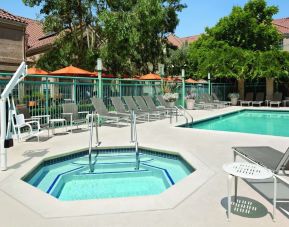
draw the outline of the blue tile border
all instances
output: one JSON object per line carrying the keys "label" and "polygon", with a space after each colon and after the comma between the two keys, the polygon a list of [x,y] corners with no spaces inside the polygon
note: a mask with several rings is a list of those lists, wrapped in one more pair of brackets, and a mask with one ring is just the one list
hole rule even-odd
{"label": "blue tile border", "polygon": [[[52,158],[48,160],[45,160],[38,165],[38,166],[25,176],[21,179],[24,180],[22,181],[29,182],[34,175],[44,167],[50,166],[56,164],[66,161],[68,161],[77,158],[86,156],[88,153],[88,151],[81,151],[75,153],[66,155],[61,157]],[[192,172],[195,170],[187,161],[182,158],[182,156],[175,154],[169,154],[164,152],[166,151],[155,151],[152,147],[152,149],[139,148],[140,155],[141,154],[146,154],[154,156],[159,157],[181,161],[185,167],[190,171],[188,172]],[[123,153],[129,153],[127,152],[135,153],[135,149],[132,147],[124,147],[120,148],[113,148],[105,149],[107,148],[101,149],[93,150],[93,153],[109,154],[116,153],[114,154]],[[162,170],[166,171],[166,173],[171,182],[172,184],[172,181],[174,185],[174,182],[167,171],[163,169]],[[132,162],[122,162],[122,164],[130,164],[134,162]],[[117,164],[115,163],[104,163],[108,165],[111,164]],[[142,162],[144,164],[150,161],[151,160]],[[88,166],[83,164],[82,167],[86,166]],[[80,166],[81,164],[76,163]],[[120,162],[116,163],[119,164]],[[156,168],[158,167],[153,166]],[[61,173],[64,174],[66,173]]]}
{"label": "blue tile border", "polygon": [[172,185],[176,184],[175,183],[167,170],[163,168],[147,164],[143,164],[145,163],[141,164],[147,166],[161,170],[165,173],[169,180],[171,184]]}
{"label": "blue tile border", "polygon": [[50,192],[60,177],[68,173],[75,172],[73,171],[79,170],[85,167],[82,166],[77,168],[76,168],[62,173],[57,175],[55,179],[54,179],[52,183],[46,192],[46,193],[50,194]]}

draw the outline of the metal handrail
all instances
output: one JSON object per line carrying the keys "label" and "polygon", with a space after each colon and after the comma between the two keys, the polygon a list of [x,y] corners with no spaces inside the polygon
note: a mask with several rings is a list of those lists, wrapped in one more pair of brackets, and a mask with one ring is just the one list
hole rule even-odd
{"label": "metal handrail", "polygon": [[[98,156],[95,156],[95,159],[93,163],[92,160],[92,150],[93,130],[94,116],[94,112],[92,112],[91,115],[90,129],[89,138],[89,149],[88,153],[89,157],[89,166],[91,174],[93,171],[94,173],[95,162],[96,164],[96,157]],[[98,133],[98,127],[97,123],[95,123],[96,135],[96,146],[94,147],[98,147],[101,143],[99,140]]]}
{"label": "metal handrail", "polygon": [[135,147],[136,161],[136,165],[135,169],[138,170],[139,170],[140,162],[139,154],[138,143],[137,133],[136,122],[136,115],[134,111],[132,109],[131,114],[131,142],[134,143],[135,143]]}
{"label": "metal handrail", "polygon": [[[193,124],[193,118],[191,114],[186,111],[184,107],[180,105],[179,106],[175,106],[175,107],[181,115],[182,116],[184,117],[186,121],[186,125],[187,125],[189,124],[189,120],[187,116],[186,115],[186,114],[189,115],[189,116],[191,119],[190,125],[192,122]],[[182,109],[183,113],[181,111]]]}
{"label": "metal handrail", "polygon": [[194,121],[193,117],[183,106],[179,105],[179,107],[185,112],[183,113],[189,115],[189,116],[191,120],[190,124],[192,124]]}

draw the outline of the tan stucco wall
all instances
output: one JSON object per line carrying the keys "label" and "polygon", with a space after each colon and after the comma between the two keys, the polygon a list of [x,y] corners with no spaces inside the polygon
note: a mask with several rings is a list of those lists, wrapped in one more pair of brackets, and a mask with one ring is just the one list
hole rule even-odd
{"label": "tan stucco wall", "polygon": [[25,50],[24,46],[25,40],[25,25],[17,25],[9,24],[5,23],[0,20],[0,72],[3,71],[15,71],[23,59],[25,59]]}
{"label": "tan stucco wall", "polygon": [[283,50],[288,51],[289,51],[289,37],[285,38],[283,40]]}
{"label": "tan stucco wall", "polygon": [[271,100],[273,98],[274,88],[274,79],[272,78],[266,78],[266,98],[267,100]]}
{"label": "tan stucco wall", "polygon": [[243,100],[244,99],[244,95],[245,85],[244,79],[238,79],[238,92],[240,96],[240,99]]}

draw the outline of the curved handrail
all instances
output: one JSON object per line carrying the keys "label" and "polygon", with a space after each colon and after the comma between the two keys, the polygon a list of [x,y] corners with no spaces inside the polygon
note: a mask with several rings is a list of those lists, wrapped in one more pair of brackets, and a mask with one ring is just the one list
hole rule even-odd
{"label": "curved handrail", "polygon": [[[175,107],[181,115],[185,118],[186,122],[185,126],[186,125],[187,125],[189,124],[189,120],[187,116],[186,115],[186,114],[189,115],[189,116],[191,119],[190,125],[192,122],[193,124],[193,118],[191,114],[187,111],[185,109],[183,106],[179,105],[180,106],[175,106]],[[182,109],[183,113],[181,111]]]}
{"label": "curved handrail", "polygon": [[188,118],[184,115],[186,114],[182,113],[180,108],[176,106],[175,107],[177,110],[181,115],[182,116],[184,117],[186,121],[186,126],[188,123]]}
{"label": "curved handrail", "polygon": [[[93,171],[94,173],[94,166],[96,162],[96,156],[94,162],[92,162],[92,156],[91,158],[92,152],[92,145],[93,131],[94,115],[93,111],[91,114],[90,130],[89,137],[89,149],[88,153],[89,157],[89,166],[91,174]],[[95,123],[96,131],[96,147],[97,147],[102,143],[99,141],[98,134],[98,128],[97,123]],[[89,120],[89,117],[88,118]]]}
{"label": "curved handrail", "polygon": [[138,170],[139,170],[140,162],[139,154],[138,143],[137,133],[136,122],[136,115],[134,111],[132,109],[131,114],[131,142],[135,143],[135,147],[136,161],[136,165],[135,169]]}
{"label": "curved handrail", "polygon": [[194,120],[193,116],[182,106],[180,104],[179,107],[181,107],[181,108],[184,112],[185,114],[189,115],[189,116],[191,120],[190,124],[193,124]]}

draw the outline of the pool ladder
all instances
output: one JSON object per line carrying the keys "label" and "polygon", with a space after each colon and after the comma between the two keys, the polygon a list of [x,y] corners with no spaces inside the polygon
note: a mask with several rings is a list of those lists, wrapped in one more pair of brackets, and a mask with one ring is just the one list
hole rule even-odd
{"label": "pool ladder", "polygon": [[[180,106],[175,106],[176,109],[179,114],[180,112],[181,116],[183,116],[185,118],[186,122],[185,126],[186,124],[186,126],[190,124],[193,124],[194,119],[193,118],[193,117],[183,106],[179,105]],[[177,114],[176,115],[176,122],[178,121]],[[190,117],[190,122],[189,120]]]}
{"label": "pool ladder", "polygon": [[[93,111],[90,116],[91,116],[90,128],[89,135],[89,154],[88,152],[89,158],[89,166],[91,174],[93,171],[94,173],[95,162],[96,164],[96,157],[98,156],[95,156],[95,159],[93,163],[92,160],[92,155],[93,139],[93,135],[94,117],[95,115]],[[98,132],[98,126],[97,122],[99,121],[96,121],[95,124],[96,145],[93,147],[100,147],[98,146],[102,143],[99,141]],[[89,117],[88,118],[89,120]]]}
{"label": "pool ladder", "polygon": [[136,115],[133,109],[131,112],[131,142],[135,144],[135,148],[136,162],[135,170],[139,170],[140,162],[139,154],[138,143],[137,133],[136,122]]}

